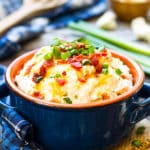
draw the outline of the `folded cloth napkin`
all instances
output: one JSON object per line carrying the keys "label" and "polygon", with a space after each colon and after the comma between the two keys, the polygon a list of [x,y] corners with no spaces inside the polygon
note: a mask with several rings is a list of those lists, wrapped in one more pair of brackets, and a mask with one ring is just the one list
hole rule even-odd
{"label": "folded cloth napkin", "polygon": [[[73,0],[68,0],[68,2],[64,5],[44,15],[39,18],[35,18],[25,24],[16,26],[9,30],[6,34],[1,37],[0,38],[0,60],[7,58],[11,56],[17,52],[21,50],[21,45],[22,43],[39,35],[44,32],[48,32],[52,30],[52,29],[59,28],[66,26],[71,22],[90,18],[99,15],[105,11],[107,7],[105,0],[79,0],[81,1]],[[0,12],[2,14],[8,14],[19,8],[21,6],[22,0],[0,0],[0,8],[2,8]],[[4,16],[0,16],[1,19]]]}
{"label": "folded cloth napkin", "polygon": [[26,150],[42,150],[42,148],[36,143],[35,142],[33,136],[33,132],[32,125],[15,111],[16,110],[11,109],[7,109],[3,111],[1,116],[2,120],[1,122],[2,126],[2,146],[1,144],[2,150],[21,150],[19,149]]}
{"label": "folded cloth napkin", "polygon": [[[10,100],[10,97],[8,96],[4,98],[1,98],[5,96],[3,93],[7,93],[9,92],[8,89],[4,83],[4,76],[6,69],[6,67],[2,65],[0,65],[0,106],[0,141],[2,141],[2,143],[0,143],[0,150],[41,150],[43,149],[35,142],[33,134],[33,129],[32,125],[19,114],[15,109],[15,108],[8,105]],[[2,132],[1,130],[2,128]],[[6,91],[3,91],[4,90]]]}

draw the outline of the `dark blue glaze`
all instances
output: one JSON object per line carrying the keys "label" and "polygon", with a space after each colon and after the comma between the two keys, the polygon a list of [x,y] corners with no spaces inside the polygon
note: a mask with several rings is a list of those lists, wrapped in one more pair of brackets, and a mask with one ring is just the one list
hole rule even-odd
{"label": "dark blue glaze", "polygon": [[[10,90],[11,104],[12,106],[17,107],[18,112],[22,115],[29,121],[33,124],[36,136],[36,140],[42,145],[43,145],[45,150],[100,150],[109,145],[114,144],[130,133],[134,126],[136,122],[142,119],[148,115],[150,115],[150,84],[145,83],[141,90],[135,95],[124,101],[106,106],[102,107],[74,109],[57,108],[39,105],[34,103],[32,103],[17,95],[17,94]],[[145,99],[142,102],[138,100],[142,97]],[[0,92],[2,88],[0,85]]]}

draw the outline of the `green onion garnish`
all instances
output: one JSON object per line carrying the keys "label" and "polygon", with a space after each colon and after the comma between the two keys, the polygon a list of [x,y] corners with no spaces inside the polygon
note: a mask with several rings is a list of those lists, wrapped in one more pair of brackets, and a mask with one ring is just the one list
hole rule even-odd
{"label": "green onion garnish", "polygon": [[78,51],[74,49],[73,49],[71,50],[70,51],[70,52],[72,56],[78,54]]}
{"label": "green onion garnish", "polygon": [[122,71],[118,68],[115,70],[116,74],[121,75],[122,73]]}
{"label": "green onion garnish", "polygon": [[108,68],[103,68],[102,71],[103,74],[108,74],[109,70],[108,72]]}
{"label": "green onion garnish", "polygon": [[139,148],[142,144],[143,143],[139,140],[133,140],[132,143],[132,145]]}
{"label": "green onion garnish", "polygon": [[66,52],[61,54],[61,58],[64,60],[69,59],[67,58],[71,57],[71,52],[67,51],[69,52]]}
{"label": "green onion garnish", "polygon": [[64,97],[63,99],[65,103],[70,104],[72,104],[72,102],[70,98],[68,97]]}
{"label": "green onion garnish", "polygon": [[52,50],[51,52],[49,52],[44,55],[44,59],[47,60],[48,60],[52,59],[53,55],[53,54]]}
{"label": "green onion garnish", "polygon": [[59,47],[55,46],[53,48],[53,53],[55,58],[60,58],[61,57],[61,53],[60,52]]}
{"label": "green onion garnish", "polygon": [[89,55],[89,51],[86,49],[80,49],[81,53],[81,54],[85,55]]}
{"label": "green onion garnish", "polygon": [[53,41],[51,42],[51,46],[57,46],[61,44],[62,44],[63,41],[58,38],[57,38],[53,39]]}
{"label": "green onion garnish", "polygon": [[143,126],[141,126],[137,128],[136,133],[138,135],[140,135],[144,133],[145,129],[145,127]]}
{"label": "green onion garnish", "polygon": [[83,37],[79,37],[81,38],[77,39],[77,42],[79,42],[87,44],[92,45],[91,41]]}
{"label": "green onion garnish", "polygon": [[103,63],[102,66],[104,68],[108,68],[109,65],[107,63]]}
{"label": "green onion garnish", "polygon": [[88,50],[89,54],[92,54],[94,52],[95,48],[93,45],[89,45],[91,46],[88,46]]}
{"label": "green onion garnish", "polygon": [[76,48],[77,44],[75,41],[73,41],[71,42],[72,48]]}
{"label": "green onion garnish", "polygon": [[62,75],[58,73],[52,76],[49,77],[51,78],[60,78],[61,76]]}

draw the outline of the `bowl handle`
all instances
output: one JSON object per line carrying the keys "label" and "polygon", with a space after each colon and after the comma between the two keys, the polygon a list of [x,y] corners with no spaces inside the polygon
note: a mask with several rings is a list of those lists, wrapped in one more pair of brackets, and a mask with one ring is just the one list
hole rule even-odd
{"label": "bowl handle", "polygon": [[1,100],[9,95],[9,90],[5,82],[5,78],[4,75],[5,77],[6,67],[4,65],[0,65],[0,109],[3,110],[7,108],[13,108],[13,109],[15,108],[7,104],[3,101],[1,101]]}
{"label": "bowl handle", "polygon": [[141,89],[133,98],[133,99],[132,103],[125,113],[125,120],[129,122],[127,123],[134,124],[143,119],[149,115],[150,115],[150,83],[144,83],[143,87]]}

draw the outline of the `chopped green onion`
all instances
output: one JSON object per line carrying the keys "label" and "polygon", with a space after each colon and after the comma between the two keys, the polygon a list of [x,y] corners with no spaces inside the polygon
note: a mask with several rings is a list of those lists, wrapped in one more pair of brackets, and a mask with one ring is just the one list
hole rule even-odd
{"label": "chopped green onion", "polygon": [[76,49],[72,49],[70,52],[72,56],[78,54],[78,51]]}
{"label": "chopped green onion", "polygon": [[81,50],[81,54],[85,55],[89,55],[89,51],[86,49],[81,49],[80,52]]}
{"label": "chopped green onion", "polygon": [[37,57],[41,56],[42,54],[41,53],[37,53],[36,56]]}
{"label": "chopped green onion", "polygon": [[61,57],[61,53],[60,52],[59,47],[55,46],[54,48],[53,46],[53,53],[55,58],[60,58]]}
{"label": "chopped green onion", "polygon": [[138,148],[141,146],[142,146],[142,142],[139,140],[133,140],[132,143],[132,145]]}
{"label": "chopped green onion", "polygon": [[77,44],[75,41],[73,41],[71,42],[72,48],[76,48]]}
{"label": "chopped green onion", "polygon": [[54,78],[58,78],[61,77],[61,74],[57,73],[54,77]]}
{"label": "chopped green onion", "polygon": [[67,51],[69,52],[66,52],[61,54],[61,58],[64,60],[69,59],[67,58],[71,57],[71,52]]}
{"label": "chopped green onion", "polygon": [[90,65],[91,63],[91,61],[87,59],[83,59],[82,61],[82,65]]}
{"label": "chopped green onion", "polygon": [[89,23],[82,21],[81,21],[77,23],[70,23],[69,26],[70,28],[87,33],[87,34],[92,36],[103,40],[117,46],[121,48],[123,48],[129,51],[136,52],[134,53],[139,53],[145,55],[150,56],[150,50],[147,48],[145,48],[136,44],[123,40],[120,39],[114,36],[113,36],[109,33],[108,32],[101,29],[99,29]]}
{"label": "chopped green onion", "polygon": [[103,63],[102,66],[104,68],[108,68],[109,65],[107,63]]}
{"label": "chopped green onion", "polygon": [[63,41],[58,38],[56,38],[51,42],[51,46],[57,46],[61,44],[62,44]]}
{"label": "chopped green onion", "polygon": [[91,45],[92,44],[91,41],[83,37],[81,37],[75,41],[79,42]]}
{"label": "chopped green onion", "polygon": [[136,133],[138,135],[140,135],[144,133],[145,129],[145,127],[143,126],[141,126],[137,128]]}
{"label": "chopped green onion", "polygon": [[51,78],[60,78],[61,76],[62,75],[58,73],[52,76],[49,77]]}
{"label": "chopped green onion", "polygon": [[52,59],[53,55],[53,54],[52,50],[51,52],[49,52],[44,55],[44,59],[47,60],[48,60]]}
{"label": "chopped green onion", "polygon": [[116,74],[121,75],[122,73],[122,71],[118,68],[115,70]]}
{"label": "chopped green onion", "polygon": [[72,104],[72,102],[70,98],[68,97],[64,97],[63,99],[65,103],[70,104]]}
{"label": "chopped green onion", "polygon": [[103,68],[102,71],[103,74],[108,74],[109,70],[108,72],[108,68]]}
{"label": "chopped green onion", "polygon": [[94,53],[95,47],[93,45],[89,45],[91,46],[88,46],[88,50],[89,54],[90,54]]}

